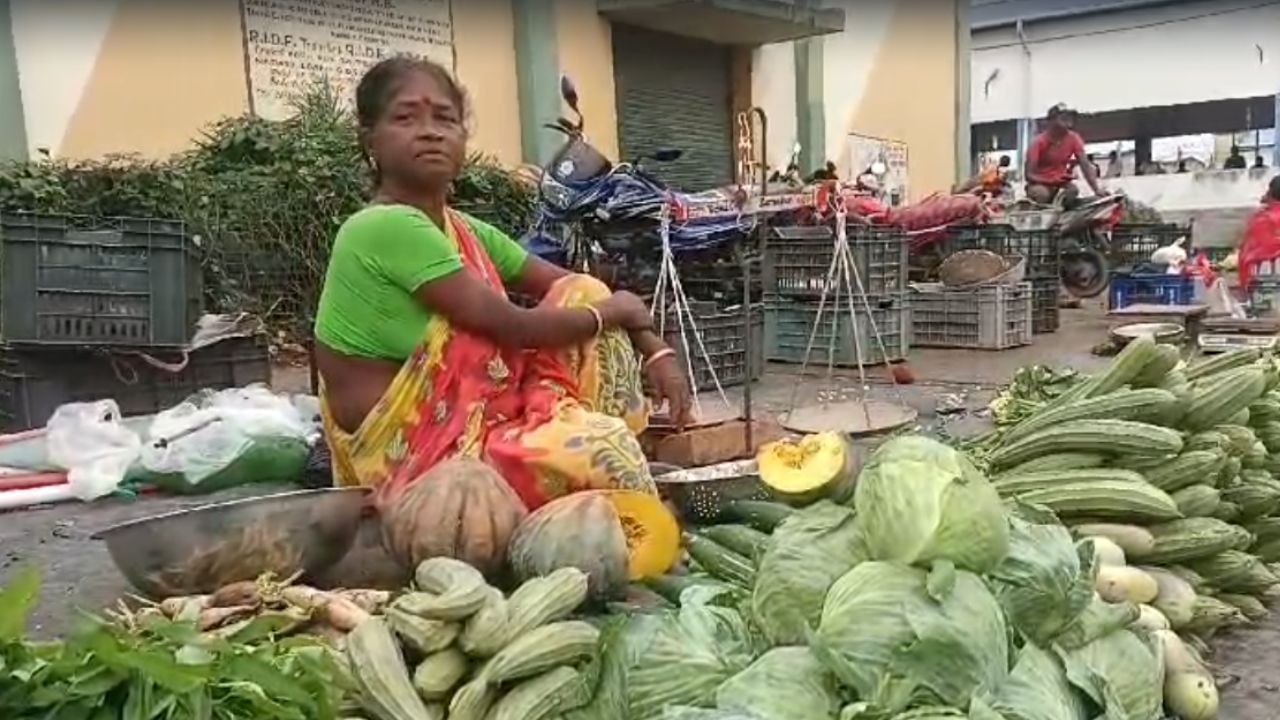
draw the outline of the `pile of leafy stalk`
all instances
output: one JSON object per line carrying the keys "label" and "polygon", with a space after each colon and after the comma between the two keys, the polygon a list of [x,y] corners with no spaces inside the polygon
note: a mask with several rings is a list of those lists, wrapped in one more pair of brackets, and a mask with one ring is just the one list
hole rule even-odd
{"label": "pile of leafy stalk", "polygon": [[253,623],[227,635],[200,634],[194,624],[151,618],[135,626],[86,616],[86,626],[64,641],[37,642],[24,638],[26,619],[38,596],[39,574],[33,571],[20,574],[0,595],[0,717],[10,720],[303,720],[335,719],[349,681],[323,641],[305,636],[277,639],[270,623]]}
{"label": "pile of leafy stalk", "polygon": [[990,405],[995,423],[1000,426],[1015,424],[1033,414],[1044,405],[1061,395],[1083,378],[1073,369],[1060,369],[1039,365],[1022,367],[1015,372],[1009,385],[1003,389]]}

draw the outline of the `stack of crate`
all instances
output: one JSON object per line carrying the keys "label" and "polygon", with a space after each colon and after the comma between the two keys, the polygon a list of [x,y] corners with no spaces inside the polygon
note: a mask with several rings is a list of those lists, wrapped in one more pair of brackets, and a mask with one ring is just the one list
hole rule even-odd
{"label": "stack of crate", "polygon": [[971,289],[947,289],[938,284],[914,286],[911,302],[912,310],[912,344],[921,347],[957,348],[989,350],[1003,350],[1032,344],[1033,291],[1031,282],[1016,284],[993,284]]}
{"label": "stack of crate", "polygon": [[765,362],[763,349],[764,333],[764,307],[756,303],[746,315],[741,303],[733,306],[724,306],[712,301],[693,300],[688,303],[688,312],[680,317],[670,308],[659,325],[667,344],[676,351],[680,367],[689,368],[687,357],[691,358],[694,387],[698,390],[715,390],[717,380],[722,388],[738,386],[762,378]]}
{"label": "stack of crate", "polygon": [[835,247],[833,229],[825,225],[772,228],[767,242],[763,274],[766,297],[765,352],[769,361],[852,367],[862,364],[881,364],[906,359],[911,343],[911,308],[907,291],[908,249],[906,236],[900,230],[860,226],[848,228],[848,237],[855,273],[852,299],[839,279],[823,301]]}
{"label": "stack of crate", "polygon": [[227,340],[188,354],[183,351],[202,312],[201,268],[195,242],[181,222],[126,218],[106,219],[28,214],[0,214],[0,431],[15,431],[42,426],[60,404],[114,398],[125,414],[145,414],[173,405],[199,389],[238,386],[270,380],[269,353],[258,338]]}
{"label": "stack of crate", "polygon": [[1039,334],[1056,332],[1060,324],[1058,300],[1061,268],[1060,237],[1052,228],[1017,227],[1006,224],[989,224],[956,229],[943,240],[941,250],[944,255],[967,249],[982,249],[996,253],[1008,259],[1021,258],[1026,262],[1024,280],[1029,283],[1032,299],[1032,333]]}

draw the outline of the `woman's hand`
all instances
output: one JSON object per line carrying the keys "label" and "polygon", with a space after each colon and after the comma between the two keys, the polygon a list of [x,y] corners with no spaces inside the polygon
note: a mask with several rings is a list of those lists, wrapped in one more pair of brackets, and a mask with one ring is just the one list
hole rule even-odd
{"label": "woman's hand", "polygon": [[660,407],[664,401],[668,404],[669,417],[678,432],[683,432],[691,417],[691,406],[692,394],[685,375],[675,354],[668,353],[645,364],[645,372],[652,391],[652,398],[655,408]]}
{"label": "woman's hand", "polygon": [[619,328],[632,332],[652,329],[652,319],[648,307],[642,299],[632,293],[624,291],[618,291],[602,302],[595,306],[606,329],[613,328]]}

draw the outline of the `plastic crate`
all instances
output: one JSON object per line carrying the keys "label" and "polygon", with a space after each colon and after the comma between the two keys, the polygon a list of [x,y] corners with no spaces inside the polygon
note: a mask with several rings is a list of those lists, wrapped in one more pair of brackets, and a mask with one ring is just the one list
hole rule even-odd
{"label": "plastic crate", "polygon": [[[839,312],[829,303],[824,307],[819,327],[814,335],[814,326],[818,316],[818,303],[790,301],[782,298],[771,298],[766,301],[765,354],[767,360],[791,363],[804,363],[812,334],[813,345],[806,362],[811,366],[835,365],[842,367],[857,367],[859,354],[855,351],[853,325],[847,301],[842,302]],[[856,310],[858,343],[864,366],[904,360],[908,354],[911,340],[911,311],[908,292],[867,298],[872,310],[870,317],[874,322],[883,344],[883,352],[874,334],[865,308],[858,300]],[[833,325],[835,333],[833,346]]]}
{"label": "plastic crate", "polygon": [[[821,297],[832,261],[835,242],[833,228],[823,225],[772,228],[765,252],[764,287],[767,294],[785,297]],[[847,236],[855,269],[862,284],[862,292],[872,295],[900,292],[906,289],[908,266],[908,246],[905,235],[899,230],[856,226],[849,227]],[[854,291],[858,291],[855,279],[851,278]]]}
{"label": "plastic crate", "polygon": [[1114,269],[1129,269],[1149,263],[1152,253],[1159,248],[1172,244],[1182,237],[1187,237],[1183,246],[1191,256],[1192,252],[1192,234],[1190,226],[1182,226],[1174,224],[1119,224],[1112,229],[1108,255],[1108,260]]}
{"label": "plastic crate", "polygon": [[1195,293],[1195,279],[1189,276],[1158,273],[1128,273],[1118,272],[1111,275],[1108,296],[1108,309],[1119,309],[1135,304],[1185,305],[1194,303]]}
{"label": "plastic crate", "polygon": [[1024,282],[1017,285],[992,285],[967,290],[947,290],[940,286],[919,288],[911,295],[912,344],[916,346],[1000,350],[1032,344],[1033,291],[1031,282]]}
{"label": "plastic crate", "polygon": [[[230,338],[190,353],[187,366],[180,372],[172,373],[156,368],[135,354],[116,352],[110,354],[70,348],[52,348],[35,350],[7,349],[0,353],[0,431],[13,432],[43,426],[59,406],[65,403],[115,399],[124,415],[146,415],[174,406],[202,389],[223,389],[270,382],[270,355],[265,341],[257,338]],[[166,355],[165,362],[176,360]]]}
{"label": "plastic crate", "polygon": [[1026,279],[1058,278],[1061,270],[1060,236],[1053,229],[1025,229],[1006,224],[988,224],[990,225],[966,226],[951,229],[946,238],[941,241],[939,249],[944,257],[960,250],[979,249],[987,250],[1007,258],[1021,257],[1026,260]]}
{"label": "plastic crate", "polygon": [[[741,306],[718,309],[714,303],[694,301],[689,305],[703,343],[700,348],[685,317],[689,351],[693,357],[694,387],[699,390],[715,390],[717,378],[722,387],[739,386],[747,382],[749,372],[750,381],[758,380],[763,376],[765,362],[764,345],[765,312],[762,304],[752,308],[750,348],[746,340],[746,330]],[[676,352],[681,367],[687,369],[684,342],[681,337],[679,322],[670,312],[664,328],[664,339]]]}
{"label": "plastic crate", "polygon": [[22,214],[0,214],[0,262],[3,286],[0,290],[0,338],[10,344],[100,344],[122,346],[179,347],[187,342],[202,308],[201,268],[192,242],[182,222],[123,218],[92,221],[81,217]]}
{"label": "plastic crate", "polygon": [[1270,316],[1280,309],[1280,276],[1274,275],[1256,277],[1251,283],[1248,292],[1249,306],[1253,316]]}
{"label": "plastic crate", "polygon": [[1060,312],[1059,303],[1060,281],[1057,277],[1032,280],[1033,305],[1032,328],[1033,334],[1044,334],[1056,332],[1060,326]]}

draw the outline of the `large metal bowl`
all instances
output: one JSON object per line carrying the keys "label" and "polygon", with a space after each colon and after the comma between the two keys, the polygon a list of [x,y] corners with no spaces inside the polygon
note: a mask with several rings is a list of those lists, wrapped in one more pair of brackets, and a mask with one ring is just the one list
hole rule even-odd
{"label": "large metal bowl", "polygon": [[309,577],[323,572],[342,559],[354,542],[366,503],[366,489],[327,489],[289,492],[210,505],[145,518],[111,527],[96,535],[105,542],[115,564],[135,588],[153,598],[209,593],[231,582],[250,580],[270,571],[283,579],[300,571]]}

